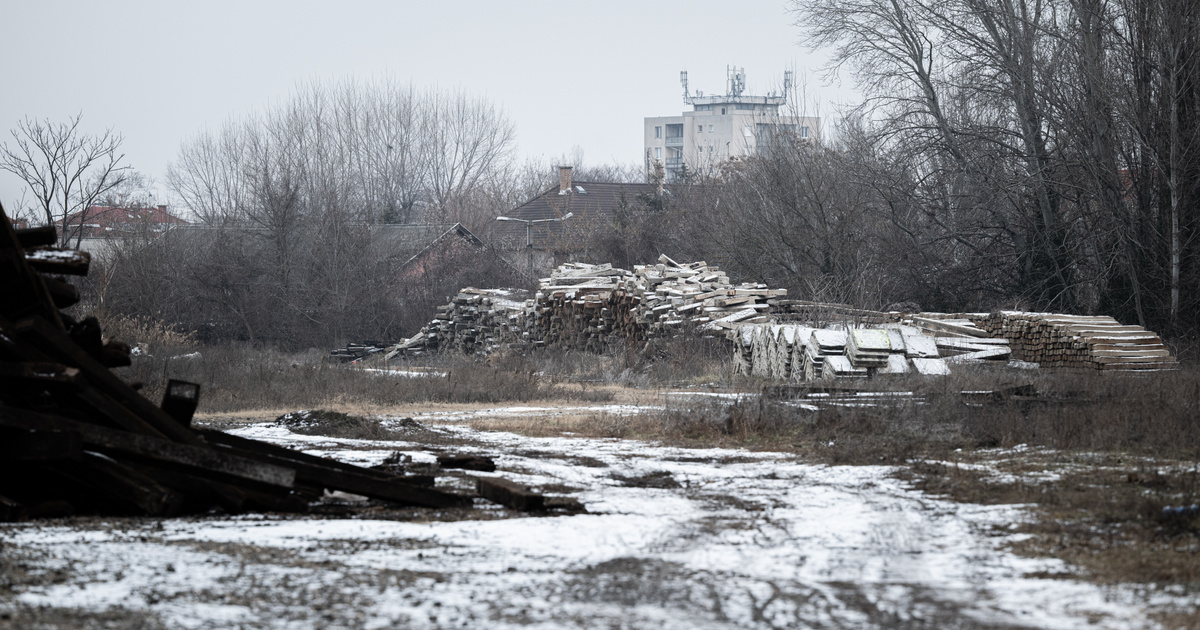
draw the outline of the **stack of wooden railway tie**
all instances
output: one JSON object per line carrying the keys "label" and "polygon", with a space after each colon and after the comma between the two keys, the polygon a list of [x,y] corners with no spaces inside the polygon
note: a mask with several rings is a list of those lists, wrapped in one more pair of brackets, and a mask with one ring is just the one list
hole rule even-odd
{"label": "stack of wooden railway tie", "polygon": [[550,277],[541,281],[535,302],[534,331],[546,344],[602,352],[610,342],[621,340],[643,341],[649,338],[666,337],[683,333],[689,328],[708,333],[729,329],[740,322],[768,322],[769,300],[787,295],[785,289],[771,289],[760,283],[732,284],[725,273],[716,266],[700,261],[683,265],[662,254],[655,265],[637,265],[632,272],[610,266],[573,263],[561,266]]}
{"label": "stack of wooden railway tie", "polygon": [[1002,312],[973,316],[979,326],[993,335],[1002,336],[1010,341],[1016,357],[1048,367],[1086,368],[1109,371],[1172,370],[1178,367],[1177,361],[1158,335],[1139,326],[1122,325],[1113,318],[1105,316],[1078,316],[1044,313]]}
{"label": "stack of wooden railway tie", "polygon": [[[394,504],[438,508],[470,508],[473,497],[436,490],[431,476],[402,475],[355,466],[216,431],[190,427],[199,398],[199,385],[178,381],[169,382],[161,406],[154,404],[108,369],[130,363],[128,345],[104,339],[94,317],[78,321],[60,311],[81,299],[77,290],[62,275],[86,275],[90,262],[88,253],[54,248],[58,236],[53,227],[14,230],[0,208],[0,378],[0,520],[85,513],[167,516],[213,510],[304,512],[328,490],[346,492]],[[501,479],[479,477],[478,491],[485,498],[519,508],[539,507],[541,496]]]}
{"label": "stack of wooden railway tie", "polygon": [[649,338],[683,334],[689,327],[708,334],[731,328],[737,324],[769,321],[770,301],[787,295],[785,289],[771,289],[760,283],[731,284],[723,271],[702,261],[682,265],[662,254],[657,265],[638,265],[631,271],[604,264],[567,263],[556,268],[549,278],[541,279],[535,297],[521,304],[494,296],[495,290],[463,289],[450,303],[439,308],[435,319],[414,336],[395,345],[385,356],[389,357],[447,348],[473,352],[515,343],[601,352],[617,341],[642,342]]}
{"label": "stack of wooden railway tie", "polygon": [[530,342],[526,321],[527,302],[524,298],[527,292],[514,289],[478,289],[469,287],[463,289],[447,304],[438,307],[434,319],[413,336],[398,343],[387,350],[384,358],[389,360],[399,355],[415,356],[431,351],[452,349],[466,354],[485,353],[498,347]]}

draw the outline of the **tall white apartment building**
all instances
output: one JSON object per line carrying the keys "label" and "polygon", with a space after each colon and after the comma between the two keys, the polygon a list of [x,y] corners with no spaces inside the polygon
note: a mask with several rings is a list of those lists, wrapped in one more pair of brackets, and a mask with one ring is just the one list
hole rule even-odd
{"label": "tall white apartment building", "polygon": [[657,164],[664,166],[667,181],[677,181],[685,166],[688,172],[711,175],[727,159],[750,155],[769,149],[770,142],[780,137],[816,138],[820,122],[819,118],[780,115],[779,110],[786,102],[786,96],[791,84],[791,72],[785,72],[783,94],[763,96],[745,95],[745,69],[729,68],[725,95],[706,95],[698,91],[694,94],[688,91],[686,71],[680,73],[685,102],[693,107],[679,116],[649,117],[644,119],[644,148],[648,175],[652,177]]}

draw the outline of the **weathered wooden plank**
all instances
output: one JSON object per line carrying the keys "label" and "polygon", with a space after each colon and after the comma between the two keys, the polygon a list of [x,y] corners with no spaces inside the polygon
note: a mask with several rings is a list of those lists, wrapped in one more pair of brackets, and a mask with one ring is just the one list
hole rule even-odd
{"label": "weathered wooden plank", "polygon": [[79,433],[72,431],[37,431],[19,430],[0,432],[0,462],[66,461],[80,459],[83,451],[83,442]]}
{"label": "weathered wooden plank", "polygon": [[405,483],[402,477],[381,478],[379,471],[352,471],[328,466],[324,461],[319,465],[300,461],[287,457],[263,453],[253,453],[222,445],[228,451],[242,456],[293,468],[296,475],[296,482],[410,505],[440,508],[469,507],[472,503],[470,498]]}
{"label": "weathered wooden plank", "polygon": [[542,510],[545,505],[544,496],[532,491],[511,481],[499,478],[479,477],[477,481],[477,491],[480,496],[490,501],[516,510],[527,511]]}
{"label": "weathered wooden plank", "polygon": [[992,336],[987,332],[973,326],[968,326],[960,325],[940,320],[923,317],[912,317],[914,322],[932,329],[960,334],[972,337],[987,338]]}
{"label": "weathered wooden plank", "polygon": [[90,253],[78,250],[62,249],[51,247],[37,247],[25,249],[24,258],[31,269],[48,274],[56,274],[86,276],[89,270],[90,262]]}
{"label": "weathered wooden plank", "polygon": [[78,432],[86,449],[176,466],[206,476],[235,480],[248,480],[279,487],[291,487],[297,474],[288,467],[269,464],[215,450],[201,443],[200,447],[175,443],[167,440],[94,425],[64,418],[0,406],[0,427],[40,431],[54,430]]}
{"label": "weathered wooden plank", "polygon": [[487,472],[493,472],[497,469],[495,463],[492,458],[484,456],[460,455],[445,455],[436,457],[438,464],[443,468],[473,470]]}
{"label": "weathered wooden plank", "polygon": [[32,317],[16,323],[14,327],[16,334],[59,362],[80,369],[89,382],[119,405],[126,407],[130,412],[170,439],[184,444],[201,445],[202,441],[186,428],[181,426],[160,409],[122,381],[72,341],[64,331],[57,330],[42,318]]}
{"label": "weathered wooden plank", "polygon": [[51,225],[30,228],[14,229],[13,231],[17,241],[21,247],[27,249],[39,246],[48,246],[56,244],[58,239],[57,229]]}

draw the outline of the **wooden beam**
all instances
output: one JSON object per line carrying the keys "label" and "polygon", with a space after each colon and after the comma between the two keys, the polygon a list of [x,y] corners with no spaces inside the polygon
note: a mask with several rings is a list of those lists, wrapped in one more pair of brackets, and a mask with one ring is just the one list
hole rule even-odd
{"label": "wooden beam", "polygon": [[13,231],[17,241],[21,247],[26,249],[39,246],[46,246],[55,245],[58,240],[57,229],[53,226],[41,226],[32,228],[14,229]]}
{"label": "wooden beam", "polygon": [[199,447],[175,443],[162,439],[99,426],[63,418],[0,406],[0,427],[33,430],[51,430],[74,431],[79,433],[86,449],[168,465],[199,475],[220,479],[251,481],[290,489],[296,478],[295,472],[287,466],[275,465],[231,454],[203,445]]}
{"label": "wooden beam", "polygon": [[154,428],[158,432],[174,441],[184,444],[203,445],[201,440],[121,380],[72,341],[66,333],[56,329],[40,317],[32,317],[16,323],[14,327],[16,334],[59,362],[80,369],[84,375],[96,388]]}
{"label": "wooden beam", "polygon": [[76,466],[65,469],[60,468],[59,472],[75,483],[78,489],[92,492],[92,502],[105,498],[118,501],[149,516],[173,516],[179,513],[184,500],[181,494],[164,487],[149,477],[102,454],[85,451],[81,462]]}
{"label": "wooden beam", "polygon": [[67,461],[80,459],[83,451],[82,439],[78,432],[70,431],[19,431],[0,432],[0,462]]}
{"label": "wooden beam", "polygon": [[46,274],[54,274],[87,276],[90,265],[90,253],[83,251],[50,247],[25,248],[24,255],[25,260],[31,269]]}
{"label": "wooden beam", "polygon": [[228,453],[295,469],[296,483],[357,494],[403,504],[439,508],[470,507],[472,498],[404,483],[402,477],[381,478],[373,474],[346,470],[329,466],[327,461],[317,464],[302,462],[288,457],[245,451],[227,446],[222,446]]}
{"label": "wooden beam", "polygon": [[499,478],[479,477],[477,481],[477,490],[480,496],[495,503],[518,510],[525,511],[540,510],[544,508],[544,496],[532,491],[511,481]]}

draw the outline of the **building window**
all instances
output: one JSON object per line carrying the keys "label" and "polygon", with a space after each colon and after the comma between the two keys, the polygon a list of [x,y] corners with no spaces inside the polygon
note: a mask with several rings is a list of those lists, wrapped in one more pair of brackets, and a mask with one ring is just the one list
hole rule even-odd
{"label": "building window", "polygon": [[713,152],[714,148],[714,147],[710,145],[708,148],[708,150],[711,154]]}
{"label": "building window", "polygon": [[801,126],[800,129],[800,137],[803,138],[807,138],[809,134],[809,130],[808,126]]}
{"label": "building window", "polygon": [[660,126],[655,126],[655,138],[657,139],[662,137],[662,127]]}
{"label": "building window", "polygon": [[662,159],[662,148],[660,147],[656,147],[655,150],[655,158],[658,159]]}
{"label": "building window", "polygon": [[708,130],[709,133],[713,133],[714,129],[714,125],[710,124]]}
{"label": "building window", "polygon": [[697,132],[698,133],[703,133],[703,125],[698,125]]}
{"label": "building window", "polygon": [[721,115],[725,115],[726,113],[726,109],[727,108],[723,107],[721,109]]}

